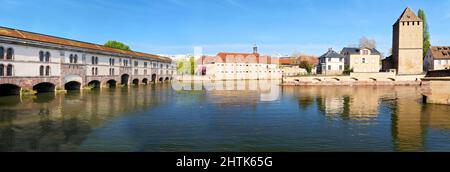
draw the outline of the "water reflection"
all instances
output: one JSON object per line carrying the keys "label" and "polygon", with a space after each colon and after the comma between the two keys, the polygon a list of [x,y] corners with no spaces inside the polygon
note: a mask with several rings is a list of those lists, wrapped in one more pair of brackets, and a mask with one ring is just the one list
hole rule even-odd
{"label": "water reflection", "polygon": [[[171,84],[74,92],[63,94],[48,93],[33,97],[0,97],[0,151],[450,151],[450,107],[439,105],[425,105],[421,103],[420,87],[280,87],[275,83],[267,83],[262,87],[251,88],[250,82],[238,83],[217,82],[215,88],[222,86],[229,89],[206,89],[200,82],[200,90],[173,90]],[[195,88],[199,83],[188,83]]]}

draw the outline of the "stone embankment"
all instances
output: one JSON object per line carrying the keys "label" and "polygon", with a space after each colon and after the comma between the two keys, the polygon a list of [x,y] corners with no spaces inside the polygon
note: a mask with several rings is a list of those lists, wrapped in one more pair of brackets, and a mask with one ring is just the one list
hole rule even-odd
{"label": "stone embankment", "polygon": [[395,75],[395,73],[353,73],[349,76],[318,76],[296,77],[287,77],[283,78],[283,82],[282,85],[289,86],[339,86],[376,85],[422,85],[422,80],[426,75]]}

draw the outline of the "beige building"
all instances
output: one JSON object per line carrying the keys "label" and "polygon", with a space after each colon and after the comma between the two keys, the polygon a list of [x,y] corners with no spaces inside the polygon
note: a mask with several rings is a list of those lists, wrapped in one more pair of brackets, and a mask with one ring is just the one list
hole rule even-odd
{"label": "beige building", "polygon": [[449,69],[450,69],[450,46],[431,46],[428,50],[426,55],[424,59],[424,71],[440,70]]}
{"label": "beige building", "polygon": [[381,55],[375,48],[357,48],[345,47],[341,52],[341,56],[342,54],[345,58],[345,65],[350,67],[354,71],[352,72],[360,73],[379,72],[381,67],[380,63]]}
{"label": "beige building", "polygon": [[398,74],[423,74],[423,21],[408,7],[402,14],[393,26],[393,47],[392,51],[393,57],[393,65],[396,70]]}

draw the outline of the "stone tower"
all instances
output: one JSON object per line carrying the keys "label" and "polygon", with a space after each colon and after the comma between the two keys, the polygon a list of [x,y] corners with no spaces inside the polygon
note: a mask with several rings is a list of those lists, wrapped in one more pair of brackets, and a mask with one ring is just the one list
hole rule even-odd
{"label": "stone tower", "polygon": [[397,71],[397,74],[423,74],[423,22],[408,6],[405,10],[400,17],[393,26],[393,48],[392,46],[393,62],[394,66]]}
{"label": "stone tower", "polygon": [[257,54],[258,52],[258,48],[256,44],[254,44],[253,49],[253,54]]}

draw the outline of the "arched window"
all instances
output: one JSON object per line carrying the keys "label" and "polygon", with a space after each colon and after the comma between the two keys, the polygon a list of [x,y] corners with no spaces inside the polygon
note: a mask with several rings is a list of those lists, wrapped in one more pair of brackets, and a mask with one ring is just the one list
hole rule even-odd
{"label": "arched window", "polygon": [[70,63],[73,63],[74,59],[73,55],[71,53],[70,55]]}
{"label": "arched window", "polygon": [[112,75],[115,75],[115,69],[113,67],[112,71]]}
{"label": "arched window", "polygon": [[91,64],[95,64],[95,57],[93,55],[91,58]]}
{"label": "arched window", "polygon": [[45,52],[41,51],[39,53],[39,60],[40,62],[44,62],[44,53]]}
{"label": "arched window", "polygon": [[76,64],[78,60],[78,56],[76,55],[74,55],[74,59],[73,63],[75,63]]}
{"label": "arched window", "polygon": [[50,62],[50,58],[51,56],[50,52],[46,52],[45,55],[45,62]]}
{"label": "arched window", "polygon": [[4,59],[4,48],[2,47],[0,47],[0,59]]}
{"label": "arched window", "polygon": [[98,64],[98,57],[95,57],[95,64]]}
{"label": "arched window", "polygon": [[362,63],[366,63],[366,58],[362,58]]}
{"label": "arched window", "polygon": [[7,50],[6,59],[8,60],[12,60],[14,55],[14,50],[12,48],[8,48]]}
{"label": "arched window", "polygon": [[40,66],[39,72],[40,76],[44,76],[44,66]]}
{"label": "arched window", "polygon": [[112,64],[112,59],[110,57],[109,61],[110,67]]}
{"label": "arched window", "polygon": [[7,67],[6,76],[13,76],[13,65],[9,64]]}
{"label": "arched window", "polygon": [[92,72],[91,70],[92,76],[95,76],[95,68],[92,68]]}
{"label": "arched window", "polygon": [[2,64],[0,64],[0,77],[3,76],[4,76],[4,65]]}
{"label": "arched window", "polygon": [[45,71],[45,75],[48,76],[50,76],[50,66],[47,66]]}
{"label": "arched window", "polygon": [[115,64],[115,59],[112,59],[112,66],[116,65]]}
{"label": "arched window", "polygon": [[95,74],[97,77],[98,73],[98,68],[95,68]]}

